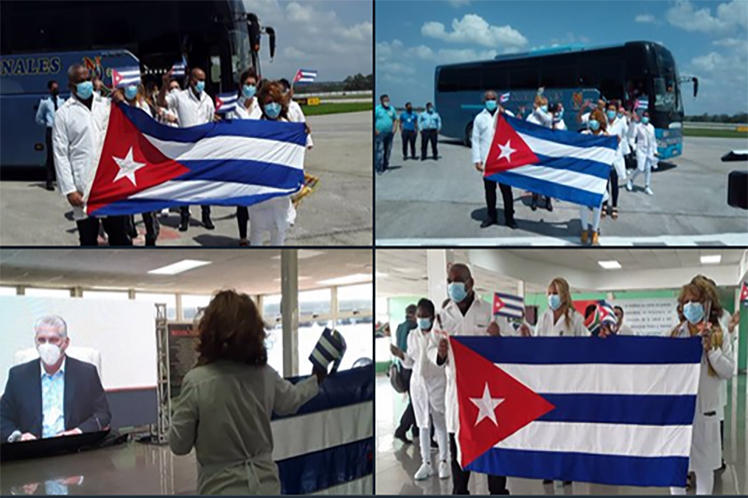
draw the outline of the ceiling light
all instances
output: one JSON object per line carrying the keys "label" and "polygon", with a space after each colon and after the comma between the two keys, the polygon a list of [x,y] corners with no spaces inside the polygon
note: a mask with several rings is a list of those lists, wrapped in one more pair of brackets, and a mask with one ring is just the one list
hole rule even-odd
{"label": "ceiling light", "polygon": [[358,273],[321,281],[316,282],[322,285],[344,285],[357,283],[370,282],[372,279],[372,274],[367,274]]}
{"label": "ceiling light", "polygon": [[615,260],[610,260],[612,261],[598,261],[598,264],[603,268],[607,270],[619,269],[623,268],[622,267],[619,262]]}
{"label": "ceiling light", "polygon": [[717,254],[719,255],[702,255],[700,258],[701,264],[719,264],[721,261],[721,255]]}
{"label": "ceiling light", "polygon": [[213,263],[209,261],[192,260],[186,259],[176,263],[152,270],[148,271],[147,274],[170,275],[174,275]]}

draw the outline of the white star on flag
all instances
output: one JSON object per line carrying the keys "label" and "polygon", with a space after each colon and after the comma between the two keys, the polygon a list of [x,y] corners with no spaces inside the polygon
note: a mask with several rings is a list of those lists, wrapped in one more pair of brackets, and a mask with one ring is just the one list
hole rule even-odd
{"label": "white star on flag", "polygon": [[498,423],[496,418],[495,411],[496,407],[506,400],[503,398],[492,398],[489,389],[488,383],[486,383],[482,398],[470,398],[470,401],[480,410],[475,424],[476,426],[485,418],[489,418],[498,428]]}
{"label": "white star on flag", "polygon": [[130,180],[133,186],[137,186],[136,181],[135,172],[141,168],[146,166],[147,163],[139,163],[134,161],[133,156],[133,149],[131,146],[125,158],[121,158],[113,157],[113,160],[116,162],[120,169],[115,178],[114,183],[125,177]]}
{"label": "white star on flag", "polygon": [[498,144],[498,146],[501,150],[500,156],[499,156],[498,160],[501,160],[503,158],[507,158],[507,162],[511,162],[511,154],[515,152],[517,150],[510,147],[510,141],[509,139],[505,145]]}

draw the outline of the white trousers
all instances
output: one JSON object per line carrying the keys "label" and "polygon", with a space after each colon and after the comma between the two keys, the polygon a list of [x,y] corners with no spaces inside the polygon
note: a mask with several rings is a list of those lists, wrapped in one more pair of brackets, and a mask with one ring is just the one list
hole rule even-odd
{"label": "white trousers", "polygon": [[630,177],[629,181],[633,184],[637,176],[643,171],[645,175],[645,187],[649,188],[651,185],[651,172],[653,163],[655,158],[647,156],[643,157],[637,153],[637,168]]}
{"label": "white trousers", "polygon": [[274,227],[269,230],[265,230],[261,227],[256,227],[250,222],[250,242],[251,246],[263,246],[263,237],[266,231],[270,231],[270,246],[280,246],[284,245],[285,237],[285,231],[281,231],[276,227]]}
{"label": "white trousers", "polygon": [[[589,213],[590,209],[583,205],[580,209],[580,216],[582,231],[587,230],[589,226]],[[601,207],[596,208],[592,209],[592,216],[593,220],[592,224],[591,229],[596,232],[599,228],[600,221],[601,217]]]}
{"label": "white trousers", "polygon": [[[696,480],[696,495],[710,495],[713,493],[714,477],[714,471],[701,469],[699,470],[694,469]],[[686,495],[686,488],[672,487],[670,489],[672,495]]]}
{"label": "white trousers", "polygon": [[[440,461],[449,461],[449,449],[447,437],[445,414],[432,411],[431,416],[433,420],[437,442],[439,450]],[[420,428],[419,433],[420,450],[423,463],[431,464],[431,457],[430,453],[431,444],[430,429],[428,428]]]}

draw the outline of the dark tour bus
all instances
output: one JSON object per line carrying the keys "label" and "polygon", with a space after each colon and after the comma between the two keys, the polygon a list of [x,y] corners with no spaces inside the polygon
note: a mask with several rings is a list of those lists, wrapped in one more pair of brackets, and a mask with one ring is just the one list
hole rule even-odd
{"label": "dark tour bus", "polygon": [[[464,138],[482,99],[483,90],[492,89],[500,93],[511,92],[513,101],[518,94],[530,104],[537,88],[544,86],[546,93],[556,94],[567,110],[565,120],[570,130],[578,127],[573,121],[584,90],[595,89],[606,99],[622,100],[627,108],[631,109],[637,100],[647,101],[652,124],[655,128],[659,152],[662,160],[682,154],[682,125],[684,113],[678,72],[675,60],[668,49],[654,42],[636,41],[618,45],[586,48],[579,46],[545,49],[524,53],[499,56],[492,60],[440,66],[435,69],[435,103],[444,121],[442,135],[457,138]],[[697,90],[697,82],[694,78],[694,97]]]}

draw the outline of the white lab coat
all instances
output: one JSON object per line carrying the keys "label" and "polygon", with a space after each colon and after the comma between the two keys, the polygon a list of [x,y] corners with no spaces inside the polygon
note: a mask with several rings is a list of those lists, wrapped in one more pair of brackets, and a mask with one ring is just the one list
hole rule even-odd
{"label": "white lab coat", "polygon": [[[720,386],[724,379],[730,378],[733,374],[735,362],[731,345],[728,334],[724,330],[721,348],[716,348],[707,353],[702,353],[698,392],[697,396],[689,463],[689,470],[699,470],[712,471],[721,467],[721,448],[719,416],[720,396]],[[684,322],[677,328],[675,337],[689,337],[688,323]],[[717,374],[709,374],[709,364]]]}
{"label": "white lab coat", "polygon": [[[494,321],[492,315],[492,305],[482,299],[476,294],[472,303],[464,317],[456,303],[450,300],[444,309],[437,314],[441,321],[441,328],[437,319],[433,330],[449,335],[488,336],[488,325]],[[458,409],[453,354],[450,348],[446,362],[442,366],[446,372],[446,387],[445,410],[447,430],[450,434],[456,432],[458,423]],[[430,362],[437,363],[438,349],[438,341],[434,341],[434,344],[430,344],[428,354]]]}
{"label": "white lab coat", "polygon": [[[104,143],[111,108],[109,99],[94,94],[90,110],[74,96],[68,99],[56,112],[52,136],[54,159],[59,189],[63,196],[78,191],[86,199],[93,181],[96,168]],[[81,207],[73,207],[74,220],[84,220],[87,216]]]}
{"label": "white lab coat", "polygon": [[480,162],[484,164],[489,152],[495,131],[498,109],[493,116],[489,111],[485,109],[474,118],[471,140],[472,144],[471,151],[473,164]]}
{"label": "white lab coat", "polygon": [[179,122],[179,126],[183,128],[195,126],[211,122],[214,118],[215,108],[212,98],[209,97],[205,91],[201,92],[200,97],[196,97],[191,88],[167,93],[165,98],[168,109],[177,115]]}
{"label": "white lab coat", "polygon": [[548,307],[541,315],[537,323],[533,336],[545,337],[562,336],[572,336],[583,337],[590,336],[590,332],[584,325],[584,317],[573,308],[569,310],[570,318],[570,322],[568,326],[564,314],[554,324],[553,311]]}
{"label": "white lab coat", "polygon": [[567,127],[563,119],[558,119],[560,120],[554,120],[552,126],[554,130],[566,131]]}
{"label": "white lab coat", "polygon": [[[298,122],[305,123],[306,119],[300,105],[292,99],[288,106],[288,120],[291,122]],[[307,136],[307,147],[313,147],[313,141],[310,132]]]}
{"label": "white lab coat", "polygon": [[408,334],[406,355],[403,361],[403,366],[408,369],[412,369],[412,373],[410,385],[410,396],[414,411],[417,428],[429,429],[429,412],[433,411],[444,414],[445,407],[446,378],[444,368],[439,367],[428,359],[428,349],[438,346],[439,337],[432,330],[424,334],[420,329],[415,329]]}
{"label": "white lab coat", "polygon": [[[283,379],[269,366],[257,367],[226,360],[222,360],[203,366],[198,366],[186,374],[180,395],[176,400],[168,437],[171,450],[178,455],[187,455],[194,446],[198,469],[197,494],[267,495],[280,494],[280,484],[277,467],[272,456],[274,446],[270,420],[273,412],[283,415],[294,413],[319,392],[317,379],[312,376],[294,385]],[[303,425],[298,427],[298,437],[303,438]]]}
{"label": "white lab coat", "polygon": [[631,327],[624,322],[625,323],[622,323],[618,330],[617,335],[624,336],[632,336],[637,335]]}
{"label": "white lab coat", "polygon": [[621,125],[623,129],[623,131],[621,143],[622,147],[622,152],[624,156],[628,155],[631,151],[628,137],[629,133],[630,123],[626,116],[620,118],[616,118],[617,121],[621,121]]}
{"label": "white lab coat", "polygon": [[227,119],[261,119],[262,115],[262,111],[256,97],[252,97],[252,103],[249,111],[246,107],[247,98],[239,97],[235,110],[227,114]]}
{"label": "white lab coat", "polygon": [[[142,110],[147,113],[149,117],[153,118],[152,113],[149,106],[148,106],[147,102],[139,100],[136,100],[135,107]],[[122,102],[126,105],[130,105],[130,104],[126,99]]]}
{"label": "white lab coat", "polygon": [[627,128],[624,119],[615,118],[612,123],[608,123],[607,132],[609,136],[617,136],[619,139],[613,165],[620,179],[622,180],[626,178],[626,172],[624,156],[624,144],[626,144],[626,135]]}
{"label": "white lab coat", "polygon": [[655,153],[657,149],[655,134],[653,125],[649,123],[645,125],[639,122],[636,126],[635,138],[636,136],[636,149],[637,169],[640,171],[645,171],[647,162],[649,162],[650,166],[654,163],[655,157]]}
{"label": "white lab coat", "polygon": [[551,113],[545,112],[540,108],[536,108],[526,119],[526,121],[548,128],[552,128],[553,123],[553,119]]}
{"label": "white lab coat", "polygon": [[[727,310],[723,310],[723,313],[719,320],[720,321],[720,325],[734,350],[734,339],[736,335],[736,332],[730,333],[728,329],[729,323],[731,319],[731,315]],[[728,379],[724,379],[721,384],[720,389],[720,400],[718,413],[721,421],[725,419],[725,409],[728,400],[727,385]]]}

